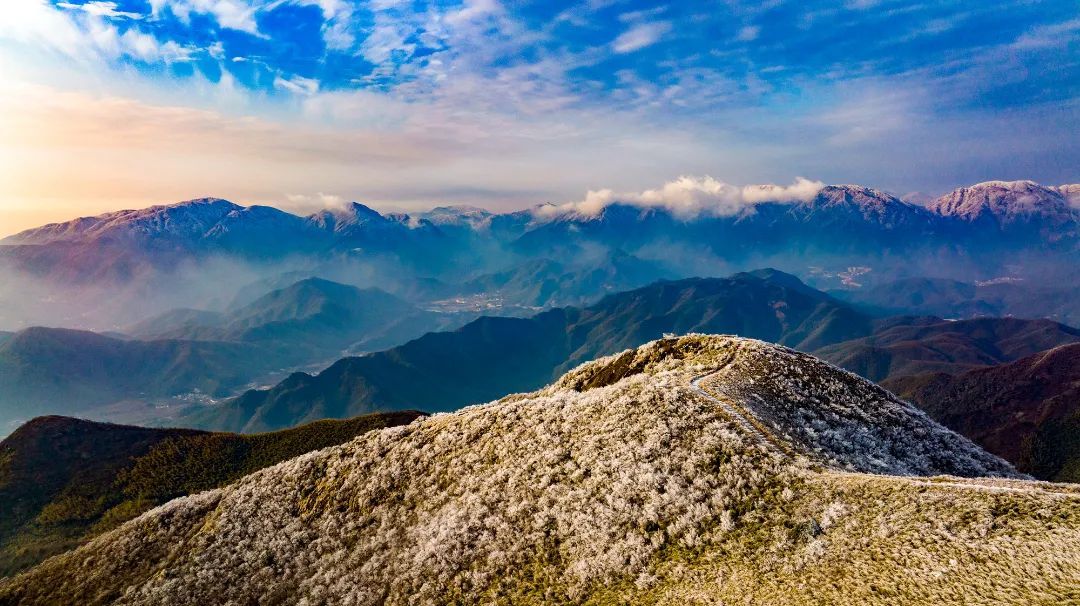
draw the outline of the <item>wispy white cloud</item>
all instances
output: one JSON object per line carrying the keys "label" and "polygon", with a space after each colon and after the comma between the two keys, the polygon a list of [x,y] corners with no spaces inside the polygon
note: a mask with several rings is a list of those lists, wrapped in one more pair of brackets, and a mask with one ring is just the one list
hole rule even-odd
{"label": "wispy white cloud", "polygon": [[883,140],[911,127],[928,115],[932,115],[932,107],[924,90],[911,86],[894,89],[886,83],[863,82],[864,86],[849,86],[849,94],[839,103],[831,106],[812,120],[827,129],[827,144],[839,146],[851,146]]}
{"label": "wispy white cloud", "polygon": [[132,25],[122,30],[113,22],[118,19],[134,19],[142,15],[115,11],[117,4],[109,2],[93,2],[80,5],[61,5],[59,10],[41,0],[10,0],[5,7],[5,19],[0,20],[0,39],[8,39],[62,54],[81,63],[102,64],[125,57],[149,63],[164,62],[168,63],[188,61],[197,50],[170,40],[163,40]]}
{"label": "wispy white cloud", "polygon": [[748,25],[741,28],[735,38],[740,41],[752,41],[758,38],[761,31],[761,27],[757,25]]}
{"label": "wispy white cloud", "polygon": [[347,209],[350,203],[345,197],[337,194],[331,194],[319,192],[314,194],[292,193],[285,194],[285,198],[288,203],[289,208],[295,212],[298,211],[304,214],[308,214],[322,210],[330,210],[335,211]]}
{"label": "wispy white cloud", "polygon": [[288,91],[292,93],[308,96],[312,95],[318,92],[320,84],[318,80],[294,75],[291,77],[277,76],[274,81],[274,86]]}
{"label": "wispy white cloud", "polygon": [[97,53],[94,43],[85,30],[75,19],[75,15],[65,11],[58,11],[43,0],[8,0],[3,7],[4,18],[0,20],[0,39],[12,40],[35,47],[48,49],[81,61],[96,57]]}
{"label": "wispy white cloud", "polygon": [[255,35],[262,35],[258,30],[255,16],[257,11],[261,8],[263,3],[253,4],[243,0],[150,0],[153,15],[158,17],[166,7],[175,16],[185,22],[189,22],[191,14],[202,14],[211,16],[215,19],[220,27],[237,30]]}
{"label": "wispy white cloud", "polygon": [[447,22],[453,25],[473,21],[501,12],[501,6],[497,0],[466,0],[461,8],[455,11],[448,13],[445,18]]}
{"label": "wispy white cloud", "polygon": [[[1053,70],[1069,75],[1076,65],[1063,58],[1078,28],[1075,18],[1026,9],[1015,21],[986,20],[992,9],[854,0],[846,11],[840,3],[806,3],[815,27],[797,31],[799,17],[775,9],[777,1],[720,3],[713,13],[674,3],[644,11],[627,11],[625,1],[587,0],[540,24],[513,2],[478,1],[424,4],[402,0],[150,0],[149,16],[136,20],[125,2],[66,0],[61,8],[42,0],[3,0],[0,36],[17,44],[0,44],[0,64],[25,64],[26,81],[63,82],[64,77],[42,76],[19,53],[76,74],[85,90],[111,90],[115,78],[131,85],[117,94],[160,106],[182,97],[187,105],[262,116],[278,135],[264,138],[243,134],[282,153],[286,144],[305,146],[328,165],[342,162],[349,152],[315,144],[312,130],[409,151],[399,163],[422,165],[425,171],[332,174],[324,184],[315,172],[300,186],[274,173],[275,191],[355,191],[376,185],[384,198],[480,188],[499,204],[531,204],[541,199],[567,200],[601,183],[636,192],[637,200],[715,199],[749,199],[751,191],[727,198],[705,184],[645,189],[676,174],[721,171],[747,182],[786,180],[793,173],[881,186],[930,189],[957,183],[953,170],[984,171],[976,180],[1001,176],[992,171],[1025,162],[1032,172],[1015,176],[1066,179],[1076,161],[1076,97]],[[200,149],[221,144],[212,134],[199,130],[201,143],[189,142]],[[1024,93],[1042,95],[1038,107],[1017,107]],[[273,11],[295,6],[287,29]],[[204,38],[223,29],[253,33],[261,41],[227,31],[216,40]],[[412,157],[413,144],[446,153]],[[920,35],[915,59],[903,37]],[[927,35],[951,30],[960,32],[928,43]],[[222,94],[183,94],[202,86]],[[185,69],[163,69],[182,60],[192,64]],[[209,17],[216,25],[192,35]],[[984,24],[975,47],[967,40]],[[926,50],[947,43],[949,51]]]}
{"label": "wispy white cloud", "polygon": [[586,216],[595,216],[612,203],[621,203],[644,207],[662,208],[681,218],[688,219],[702,215],[719,216],[731,216],[762,202],[774,202],[789,203],[812,199],[825,184],[799,177],[791,185],[783,186],[775,184],[738,186],[707,176],[702,177],[682,176],[657,188],[636,192],[616,192],[610,189],[590,190],[583,200],[559,205],[546,205],[535,208],[534,213],[541,220],[569,215]]}
{"label": "wispy white cloud", "polygon": [[1035,27],[1019,36],[1012,45],[1013,49],[1040,49],[1066,45],[1071,43],[1075,44],[1077,34],[1080,30],[1080,18],[1059,23]]}
{"label": "wispy white cloud", "polygon": [[619,35],[612,43],[612,49],[617,53],[625,54],[645,48],[658,42],[666,34],[671,31],[672,27],[670,23],[665,21],[655,21],[636,25]]}
{"label": "wispy white cloud", "polygon": [[115,2],[99,1],[92,1],[79,4],[64,2],[59,2],[55,6],[71,10],[80,10],[94,16],[118,19],[140,19],[145,16],[140,13],[121,11],[117,10],[118,6]]}

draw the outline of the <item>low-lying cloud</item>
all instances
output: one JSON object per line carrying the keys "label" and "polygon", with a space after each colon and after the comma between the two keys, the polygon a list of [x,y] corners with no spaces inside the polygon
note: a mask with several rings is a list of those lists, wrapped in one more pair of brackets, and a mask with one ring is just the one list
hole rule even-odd
{"label": "low-lying cloud", "polygon": [[738,186],[710,177],[681,176],[677,179],[664,183],[661,187],[638,192],[616,192],[610,189],[590,190],[583,200],[559,205],[546,205],[537,208],[534,212],[538,219],[550,219],[567,215],[596,216],[609,205],[619,203],[647,208],[651,207],[662,208],[683,219],[691,219],[702,215],[711,216],[732,216],[747,208],[763,202],[791,203],[810,200],[824,187],[825,183],[799,177],[789,186],[770,184]]}

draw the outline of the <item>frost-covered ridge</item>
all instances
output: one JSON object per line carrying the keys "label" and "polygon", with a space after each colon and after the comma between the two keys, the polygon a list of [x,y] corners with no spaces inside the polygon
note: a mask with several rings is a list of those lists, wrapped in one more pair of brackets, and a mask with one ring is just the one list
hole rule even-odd
{"label": "frost-covered ridge", "polygon": [[983,450],[967,439],[935,422],[923,412],[864,379],[804,353],[751,340],[740,340],[737,346],[741,351],[731,362],[711,377],[707,385],[737,400],[748,410],[799,451],[823,464],[850,471],[899,475],[953,475],[967,477],[1022,477],[1005,461]]}
{"label": "frost-covered ridge", "polygon": [[[52,559],[18,578],[0,582],[0,602],[162,604],[251,603],[325,604],[576,603],[610,592],[659,592],[670,579],[689,579],[681,561],[695,554],[713,554],[710,566],[774,566],[794,575],[806,561],[827,556],[829,547],[820,534],[852,517],[849,505],[819,505],[843,478],[816,484],[820,467],[790,456],[753,436],[710,397],[703,397],[689,384],[693,377],[710,373],[709,390],[763,417],[779,436],[825,466],[904,473],[984,473],[1013,475],[1008,467],[911,411],[908,406],[850,374],[778,346],[732,337],[691,336],[659,341],[578,367],[547,388],[361,436],[350,443],[305,455],[252,475],[228,487],[171,502],[72,552]],[[839,437],[814,440],[784,423],[805,421],[820,435],[834,429]],[[764,577],[716,572],[708,583],[737,583]],[[922,546],[923,558],[937,558],[933,541],[949,541],[948,535],[934,535]],[[961,479],[942,487],[968,499]],[[860,453],[842,445],[848,439],[875,460],[859,461]],[[951,456],[930,457],[930,447]],[[931,440],[929,447],[918,446],[920,436]],[[1014,498],[1003,491],[992,498]]]}

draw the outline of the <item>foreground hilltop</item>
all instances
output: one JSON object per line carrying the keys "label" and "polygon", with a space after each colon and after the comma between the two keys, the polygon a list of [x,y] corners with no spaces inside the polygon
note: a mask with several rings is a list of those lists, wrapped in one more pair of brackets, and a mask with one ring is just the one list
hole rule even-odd
{"label": "foreground hilltop", "polygon": [[[164,604],[239,603],[381,604],[430,603],[808,603],[1061,603],[1080,592],[1080,494],[1066,487],[1024,481],[1006,462],[985,452],[869,382],[786,348],[734,337],[691,336],[659,341],[578,367],[547,388],[361,436],[346,444],[301,456],[216,490],[176,500],[0,585],[0,602]],[[996,476],[969,481],[955,476]]]}

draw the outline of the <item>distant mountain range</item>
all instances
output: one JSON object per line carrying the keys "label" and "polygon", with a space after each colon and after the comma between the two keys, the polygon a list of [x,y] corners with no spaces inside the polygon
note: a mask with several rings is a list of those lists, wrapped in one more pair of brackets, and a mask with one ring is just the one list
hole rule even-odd
{"label": "distant mountain range", "polygon": [[816,355],[876,382],[894,377],[934,372],[957,373],[977,368],[1010,362],[1064,344],[1080,341],[1080,330],[1048,320],[1025,320],[1013,318],[986,318],[958,321],[946,321],[931,317],[892,317],[875,322],[873,332],[868,336],[826,346],[813,350]]}
{"label": "distant mountain range", "polygon": [[[957,190],[925,205],[909,203],[879,190],[853,185],[825,186],[798,199],[770,199],[769,189],[741,206],[703,204],[692,214],[658,203],[613,200],[604,206],[542,205],[513,213],[495,214],[472,207],[439,207],[429,212],[381,214],[358,202],[302,217],[263,206],[243,206],[212,198],[83,218],[24,231],[0,241],[0,279],[13,286],[0,289],[0,328],[55,325],[110,331],[179,307],[222,311],[250,285],[274,283],[277,289],[303,278],[320,278],[361,287],[377,287],[424,309],[480,311],[521,316],[538,307],[586,306],[603,296],[664,279],[677,279],[772,267],[796,274],[818,288],[857,292],[899,280],[958,281],[981,289],[957,310],[979,315],[983,309],[1068,322],[1080,315],[1065,285],[1080,278],[1080,213],[1075,186],[1043,186],[1027,181],[991,181]],[[243,294],[248,303],[273,288]]]}
{"label": "distant mountain range", "polygon": [[[424,311],[379,290],[366,290],[318,279],[304,279],[222,313],[179,309],[128,329],[134,337],[35,327],[0,339],[0,411],[8,424],[42,414],[76,414],[101,419],[249,432],[279,430],[310,421],[409,408],[439,412],[494,399],[501,394],[538,388],[581,362],[643,343],[669,333],[730,333],[781,343],[809,352],[885,385],[935,372],[954,375],[1013,362],[1080,339],[1080,330],[1052,321],[994,317],[949,322],[933,316],[887,316],[839,300],[781,271],[763,270],[719,278],[666,281],[609,296],[591,306],[556,308],[523,318],[484,316],[450,332],[437,330],[465,322],[470,314]],[[962,418],[935,412],[935,417],[1027,470],[1015,451],[1003,450],[968,431]],[[316,374],[283,371],[318,362],[326,369]],[[255,381],[275,385],[229,398]],[[341,358],[345,350],[374,354]],[[1040,432],[1044,419],[1030,426]]]}
{"label": "distant mountain range", "polygon": [[[1029,480],[1080,481],[1080,186],[991,180],[916,204],[858,185],[811,186],[797,195],[762,186],[729,200],[651,193],[499,213],[464,206],[385,215],[356,202],[304,216],[212,198],[90,217],[29,230],[0,241],[0,329],[0,371],[0,436],[22,424],[0,444],[0,604],[107,603],[733,603],[752,598],[780,603],[937,603],[971,595],[1017,603],[1067,603],[1080,576],[1080,488]],[[192,427],[156,430],[129,423]]]}
{"label": "distant mountain range", "polygon": [[[972,595],[1020,603],[1068,603],[1080,571],[1080,492],[1074,487],[1028,481],[1010,466],[875,385],[814,358],[777,345],[733,337],[697,335],[667,338],[578,366],[544,389],[382,430],[257,471],[231,484],[176,499],[17,576],[0,580],[0,602],[17,604],[92,603],[160,604],[253,603],[263,604],[626,603],[729,603],[753,599],[785,604],[893,603],[918,604],[960,603]],[[149,466],[149,479],[163,475]]]}
{"label": "distant mountain range", "polygon": [[[726,274],[768,265],[801,275],[821,288],[850,287],[853,282],[835,277],[852,266],[866,267],[861,283],[875,285],[902,278],[923,277],[951,279],[971,283],[1011,277],[1056,287],[1080,260],[1080,215],[1073,185],[1049,187],[1026,181],[994,181],[961,188],[924,206],[909,203],[884,192],[856,185],[828,185],[801,200],[758,200],[735,209],[719,206],[688,215],[657,205],[615,200],[600,208],[548,205],[501,215],[469,207],[443,207],[422,213],[385,215],[357,203],[303,217],[263,206],[244,207],[222,200],[208,198],[138,210],[116,212],[28,230],[0,240],[0,269],[33,280],[40,306],[0,299],[0,323],[7,304],[16,309],[6,315],[16,318],[46,313],[82,319],[84,327],[113,321],[138,300],[145,309],[162,306],[171,296],[175,306],[206,307],[205,281],[222,291],[222,278],[201,268],[225,266],[263,277],[295,271],[361,286],[376,286],[425,306],[433,300],[481,295],[494,297],[488,304],[525,307],[588,304],[603,294],[640,286],[656,279]],[[537,285],[526,285],[514,277],[538,274]]]}
{"label": "distant mountain range", "polygon": [[[344,358],[315,376],[297,372],[269,390],[254,390],[216,406],[195,408],[181,420],[186,425],[230,431],[267,431],[326,417],[342,417],[408,407],[442,412],[494,399],[501,393],[524,391],[542,386],[583,361],[625,349],[669,333],[724,333],[764,339],[801,349],[885,385],[928,373],[962,373],[974,369],[995,368],[1061,345],[1080,342],[1080,330],[1051,321],[993,317],[954,322],[926,316],[875,317],[808,286],[794,277],[774,270],[762,270],[719,279],[697,279],[663,282],[608,297],[587,308],[557,308],[529,318],[483,317],[453,332],[431,333],[398,347],[361,357]],[[929,408],[934,417],[982,444],[981,434],[968,434],[963,412],[951,417],[943,408]],[[1019,464],[1016,452],[987,443],[986,448]]]}
{"label": "distant mountain range", "polygon": [[361,289],[320,279],[304,279],[227,312],[178,309],[134,325],[120,334],[109,335],[65,329],[34,327],[11,334],[0,334],[0,427],[43,414],[88,415],[101,418],[160,423],[170,421],[184,406],[232,395],[257,381],[277,381],[291,368],[327,365],[346,354],[377,350],[403,343],[429,331],[454,328],[476,316],[470,313],[438,313],[419,309],[398,298],[377,289]]}
{"label": "distant mountain range", "polygon": [[297,359],[312,359],[341,353],[345,349],[376,350],[402,343],[426,332],[453,325],[458,316],[421,310],[406,301],[378,289],[363,289],[318,278],[307,278],[268,293],[241,307],[221,312],[179,309],[138,323],[123,332],[140,339],[176,339],[285,344],[297,350]]}
{"label": "distant mountain range", "polygon": [[83,414],[93,409],[126,400],[141,398],[158,398],[198,392],[206,396],[224,396],[277,367],[283,357],[278,348],[260,348],[251,344],[173,340],[137,341],[110,337],[91,332],[49,328],[29,328],[17,333],[0,345],[0,419],[5,425],[17,419],[27,420],[41,414]]}
{"label": "distant mountain range", "polygon": [[1072,285],[1080,282],[1080,265],[1073,267],[1063,267],[1050,276],[1035,274],[1024,278],[1008,277],[972,282],[966,282],[943,278],[907,278],[885,282],[862,289],[852,289],[832,292],[842,299],[875,309],[878,313],[934,315],[947,318],[968,318],[986,316],[1013,316],[1033,318],[1046,318],[1075,326],[1080,325],[1080,297],[1076,297]]}
{"label": "distant mountain range", "polygon": [[808,349],[868,334],[872,326],[871,318],[786,274],[770,270],[718,279],[692,279],[660,283],[610,296],[587,308],[558,308],[527,318],[483,317],[453,332],[431,333],[398,347],[358,358],[344,358],[318,375],[294,374],[270,390],[252,391],[227,403],[197,411],[183,422],[196,426],[231,431],[266,431],[324,417],[342,417],[407,407],[430,411],[449,410],[465,405],[489,400],[505,393],[538,388],[579,363],[672,333],[702,332],[740,334]]}
{"label": "distant mountain range", "polygon": [[275,433],[245,436],[180,429],[155,429],[110,424],[53,416],[34,419],[0,442],[0,578],[80,544],[171,499],[228,484],[245,475],[309,451],[340,444],[369,431],[408,423],[422,415],[411,410],[342,420],[327,420]]}
{"label": "distant mountain range", "polygon": [[958,189],[922,207],[875,189],[854,185],[823,186],[813,197],[792,202],[763,199],[733,214],[715,214],[707,208],[695,217],[676,216],[663,207],[614,202],[591,214],[573,208],[543,207],[501,215],[469,207],[442,207],[426,213],[384,215],[359,203],[302,217],[264,206],[243,207],[221,199],[205,198],[139,210],[121,211],[27,230],[0,241],[9,245],[39,245],[88,243],[128,244],[150,248],[216,249],[253,254],[279,254],[311,248],[369,247],[373,249],[404,248],[425,239],[435,241],[452,237],[457,227],[529,248],[555,238],[563,242],[574,236],[592,236],[599,240],[628,242],[659,232],[688,229],[701,224],[745,230],[751,237],[762,232],[794,236],[821,244],[821,234],[805,230],[809,225],[822,229],[854,229],[855,240],[836,244],[851,245],[868,236],[879,243],[890,234],[906,238],[913,236],[955,236],[966,228],[976,229],[971,236],[986,237],[987,226],[997,233],[1019,237],[1042,236],[1054,240],[1075,236],[1080,211],[1070,203],[1077,185],[1049,187],[1029,181],[992,181]]}

